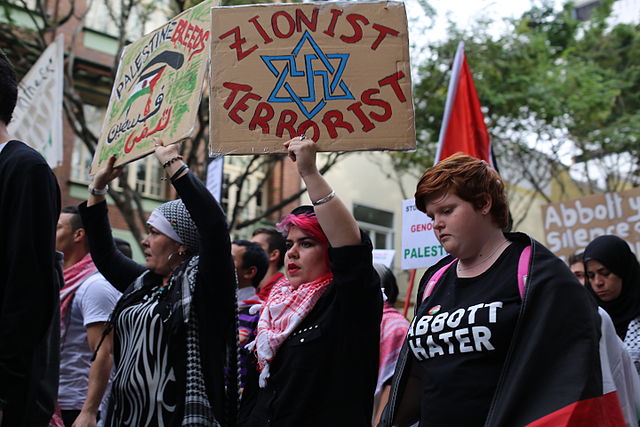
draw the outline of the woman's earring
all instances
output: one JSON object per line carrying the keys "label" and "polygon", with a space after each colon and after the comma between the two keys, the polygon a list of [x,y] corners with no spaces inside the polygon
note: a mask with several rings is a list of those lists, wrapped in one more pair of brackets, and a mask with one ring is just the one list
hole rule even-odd
{"label": "woman's earring", "polygon": [[171,269],[173,270],[174,266],[173,268],[172,263],[173,265],[172,261],[173,257],[178,253],[174,252],[173,252],[168,255],[168,263]]}
{"label": "woman's earring", "polygon": [[[168,257],[168,260],[169,266],[172,271],[179,265],[184,261],[180,259],[175,256],[182,257],[184,257],[185,253],[184,251],[180,252],[180,251],[176,252],[172,252]],[[174,264],[175,261],[175,266]]]}

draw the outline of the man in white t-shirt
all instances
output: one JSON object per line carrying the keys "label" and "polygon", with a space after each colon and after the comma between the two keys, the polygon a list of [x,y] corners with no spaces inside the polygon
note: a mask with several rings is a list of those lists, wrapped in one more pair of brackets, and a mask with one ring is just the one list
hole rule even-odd
{"label": "man in white t-shirt", "polygon": [[121,294],[98,272],[89,254],[87,238],[76,206],[69,206],[62,209],[56,232],[56,249],[64,253],[64,272],[65,284],[60,293],[61,315],[61,334],[60,375],[58,403],[65,426],[73,427],[95,426],[105,390],[108,384],[112,366],[111,348],[112,342],[111,333],[104,339],[93,363],[91,359],[101,340],[111,313]]}

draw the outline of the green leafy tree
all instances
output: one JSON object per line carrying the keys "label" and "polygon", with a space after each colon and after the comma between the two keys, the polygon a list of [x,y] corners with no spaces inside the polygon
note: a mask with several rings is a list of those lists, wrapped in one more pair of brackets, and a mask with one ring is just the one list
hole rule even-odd
{"label": "green leafy tree", "polygon": [[517,19],[508,21],[503,33],[495,37],[490,30],[492,21],[482,20],[470,29],[461,29],[450,23],[447,39],[427,45],[425,58],[418,66],[414,94],[418,143],[417,153],[392,154],[395,168],[403,173],[418,174],[432,165],[440,129],[453,57],[458,43],[463,40],[499,166],[511,184],[527,186],[535,191],[535,196],[550,200],[549,187],[553,182],[565,196],[566,176],[573,176],[583,195],[603,190],[615,191],[637,184],[640,128],[640,33],[638,24],[609,25],[613,0],[608,0],[598,7],[589,21],[581,22],[574,18],[572,3],[558,11],[548,2],[533,7]]}

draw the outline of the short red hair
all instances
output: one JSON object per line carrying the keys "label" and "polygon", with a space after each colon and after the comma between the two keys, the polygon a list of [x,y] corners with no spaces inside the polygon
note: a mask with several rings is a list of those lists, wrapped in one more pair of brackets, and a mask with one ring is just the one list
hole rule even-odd
{"label": "short red hair", "polygon": [[495,224],[502,229],[507,228],[509,221],[509,209],[504,184],[499,174],[484,161],[469,156],[462,153],[457,153],[439,162],[424,173],[417,185],[415,196],[416,207],[422,212],[426,212],[426,203],[437,196],[452,192],[462,199],[470,203],[479,211],[484,205],[488,196],[491,200],[492,204],[490,213]]}

